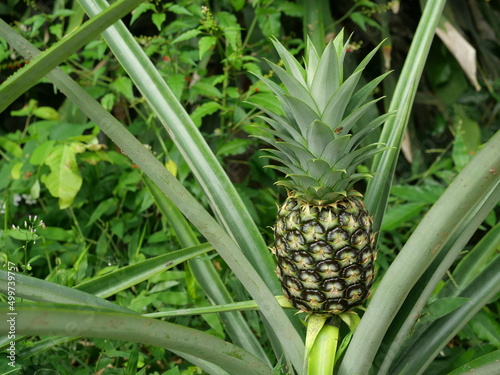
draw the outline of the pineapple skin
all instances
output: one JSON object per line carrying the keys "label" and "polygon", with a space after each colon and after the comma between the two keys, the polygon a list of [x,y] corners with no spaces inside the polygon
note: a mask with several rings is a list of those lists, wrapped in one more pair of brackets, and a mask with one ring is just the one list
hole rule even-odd
{"label": "pineapple skin", "polygon": [[294,307],[304,312],[328,314],[339,314],[347,311],[360,304],[367,298],[374,279],[374,263],[376,256],[374,246],[375,236],[372,231],[372,220],[363,203],[360,193],[350,191],[347,196],[328,204],[310,203],[291,193],[279,210],[274,230],[275,244],[272,250],[277,260],[276,272],[281,283],[284,295]]}

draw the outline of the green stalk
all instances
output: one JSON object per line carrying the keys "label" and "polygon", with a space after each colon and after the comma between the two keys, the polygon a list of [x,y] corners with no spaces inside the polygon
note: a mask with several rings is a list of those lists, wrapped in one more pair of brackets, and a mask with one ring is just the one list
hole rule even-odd
{"label": "green stalk", "polygon": [[[194,308],[165,311],[161,311],[153,313],[144,314],[143,316],[154,318],[166,317],[185,316],[214,313],[218,313],[240,311],[258,311],[259,307],[255,301],[252,300],[248,301],[236,302],[228,304]],[[276,299],[283,308],[293,308],[284,296],[277,296]]]}
{"label": "green stalk", "polygon": [[[340,319],[338,316],[326,317],[314,317],[318,314],[313,314],[308,322],[308,339],[310,332],[314,337],[314,341],[308,354],[307,367],[307,375],[332,375],[335,364],[336,354],[339,337],[339,331]],[[314,327],[310,330],[310,325]],[[310,321],[312,320],[315,320],[319,322]],[[315,331],[319,328],[319,332]]]}
{"label": "green stalk", "polygon": [[[330,6],[330,2],[321,0],[303,0],[302,4],[305,10],[303,19],[304,35],[306,35],[310,38],[318,53],[320,53],[325,49],[326,43],[326,38],[327,34],[326,30],[333,27],[333,20],[331,17]],[[335,30],[329,30],[332,32]]]}

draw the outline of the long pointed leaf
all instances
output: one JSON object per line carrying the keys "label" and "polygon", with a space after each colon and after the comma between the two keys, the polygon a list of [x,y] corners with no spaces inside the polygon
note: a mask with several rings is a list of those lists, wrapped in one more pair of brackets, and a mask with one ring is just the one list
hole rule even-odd
{"label": "long pointed leaf", "polygon": [[374,217],[374,230],[378,232],[382,223],[383,216],[385,212],[398,157],[405,131],[413,104],[419,82],[441,13],[447,0],[436,0],[427,2],[404,65],[387,112],[397,111],[395,116],[390,118],[384,125],[379,141],[394,149],[375,156],[371,169],[374,173],[374,178],[369,181],[365,198],[365,203],[368,210]]}
{"label": "long pointed leaf", "polygon": [[[274,261],[260,232],[237,191],[200,132],[150,60],[135,39],[122,22],[118,22],[103,33],[104,38],[116,57],[132,79],[175,142],[206,194],[217,218],[225,229],[238,245],[252,265],[274,295],[282,294],[281,288],[274,272]],[[300,353],[303,344],[297,332],[289,332],[291,341],[287,347],[290,357],[295,359],[295,366],[301,366],[302,359]],[[106,0],[81,0],[82,6],[90,16],[94,16],[108,6]],[[295,324],[295,331],[301,328],[298,319],[289,313],[288,318],[281,316]],[[266,313],[280,316],[284,313],[276,306]],[[248,289],[247,281],[241,280]],[[253,290],[258,293],[258,289]]]}
{"label": "long pointed leaf", "polygon": [[[411,289],[449,239],[455,235],[465,217],[473,213],[478,205],[493,192],[500,182],[500,174],[491,172],[500,170],[500,132],[498,132],[462,171],[453,182],[424,218],[387,271],[374,294],[372,299],[358,329],[354,335],[340,368],[340,375],[355,374],[365,374],[371,366],[374,357],[389,326]],[[460,207],[461,214],[457,216],[456,207]]]}
{"label": "long pointed leaf", "polygon": [[115,2],[113,5],[79,27],[77,32],[71,33],[38,56],[8,79],[0,86],[0,113],[21,95],[38,82],[48,73],[69,57],[81,47],[95,38],[103,31],[118,20],[127,14],[145,0],[124,0]]}
{"label": "long pointed leaf", "polygon": [[[478,205],[473,212],[465,216],[464,220],[447,243],[410,292],[384,339],[381,350],[377,354],[381,364],[378,374],[383,374],[387,372],[392,362],[399,356],[401,351],[418,340],[426,326],[420,325],[414,326],[423,309],[436,287],[470,239],[487,215],[495,206],[500,199],[500,187],[497,187],[493,193],[483,203]],[[455,295],[459,294],[468,285],[462,285],[462,287]],[[443,347],[448,341],[442,343]]]}
{"label": "long pointed leaf", "polygon": [[210,244],[203,244],[197,246],[173,252],[153,258],[128,266],[119,269],[110,273],[94,278],[89,281],[78,285],[76,289],[104,298],[108,297],[150,278],[157,274],[195,257],[206,253],[214,249]]}
{"label": "long pointed leaf", "polygon": [[[190,220],[221,255],[245,286],[254,299],[259,303],[261,310],[273,327],[283,343],[289,343],[286,347],[289,355],[296,368],[301,368],[302,364],[303,343],[296,329],[290,324],[290,320],[276,302],[273,295],[262,281],[261,277],[239,250],[237,245],[199,203],[164,167],[129,131],[95,101],[86,91],[81,88],[69,77],[57,68],[47,76],[51,81],[112,139],[118,147],[127,152],[129,156],[158,186],[176,205],[186,217]],[[0,20],[0,30],[10,44],[16,47],[23,54],[35,55],[39,52],[28,42],[9,27],[4,21]]]}
{"label": "long pointed leaf", "polygon": [[391,369],[390,373],[399,373],[404,370],[412,374],[422,374],[430,363],[439,353],[443,346],[443,343],[448,343],[468,322],[472,317],[500,291],[500,256],[497,256],[470,284],[463,292],[459,294],[459,297],[470,298],[467,303],[444,317],[437,320],[431,324],[423,335],[401,356],[401,360]]}
{"label": "long pointed leaf", "polygon": [[[20,298],[24,298],[32,301],[71,304],[76,304],[84,306],[91,306],[115,310],[129,313],[133,312],[127,308],[88,293],[68,287],[60,285],[55,283],[15,273],[16,285],[16,296]],[[7,294],[8,271],[0,270],[0,291]]]}
{"label": "long pointed leaf", "polygon": [[[44,335],[63,336],[68,335],[124,340],[163,347],[190,355],[218,365],[231,374],[262,374],[271,375],[273,370],[252,355],[238,347],[214,336],[197,330],[132,314],[121,313],[110,310],[70,305],[47,305],[25,306],[18,304],[16,308],[16,333],[22,335]],[[5,317],[8,310],[4,304],[0,310]]]}
{"label": "long pointed leaf", "polygon": [[[211,261],[207,259],[196,258],[189,261],[189,264],[198,282],[212,303],[219,305],[233,304],[234,302],[225,284],[224,284]],[[168,219],[174,230],[182,246],[192,246],[200,243],[187,221],[181,213],[166,196],[162,193],[160,189],[146,177],[143,180],[153,196],[156,203],[163,215]],[[252,353],[266,363],[270,365],[269,360],[262,347],[240,312],[222,313],[221,318],[228,333],[234,343]]]}

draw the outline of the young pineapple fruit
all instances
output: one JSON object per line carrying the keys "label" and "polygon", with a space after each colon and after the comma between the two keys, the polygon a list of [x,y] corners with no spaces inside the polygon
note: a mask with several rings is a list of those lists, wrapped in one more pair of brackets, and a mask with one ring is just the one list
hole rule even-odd
{"label": "young pineapple fruit", "polygon": [[363,69],[378,49],[373,50],[354,71],[352,75],[344,80],[343,73],[343,61],[348,46],[341,32],[326,48],[321,57],[309,40],[307,44],[304,67],[277,40],[273,41],[285,68],[269,62],[272,69],[285,86],[286,91],[269,79],[259,77],[273,91],[280,101],[285,115],[281,116],[265,108],[258,107],[267,114],[265,120],[271,127],[264,129],[270,136],[259,137],[276,148],[268,150],[270,158],[282,165],[269,165],[287,175],[285,180],[277,182],[288,189],[288,197],[280,208],[274,229],[275,243],[272,249],[278,264],[276,272],[280,280],[284,294],[294,307],[304,312],[335,314],[343,313],[362,303],[367,297],[374,278],[374,263],[376,252],[373,245],[375,236],[372,230],[372,220],[363,203],[362,194],[351,189],[355,182],[370,176],[366,173],[356,173],[356,166],[387,148],[378,143],[361,146],[362,140],[373,130],[385,122],[389,114],[382,115],[369,122],[359,121],[374,106],[377,100],[365,103],[368,96],[383,79],[385,74],[377,78],[355,91]]}

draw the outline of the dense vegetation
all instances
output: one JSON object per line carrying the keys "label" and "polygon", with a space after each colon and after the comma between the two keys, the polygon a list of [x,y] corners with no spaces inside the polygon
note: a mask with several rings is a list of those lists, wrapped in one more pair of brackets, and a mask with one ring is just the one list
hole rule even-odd
{"label": "dense vegetation", "polygon": [[[265,146],[255,135],[263,134],[257,125],[265,126],[254,104],[273,109],[279,106],[277,98],[254,74],[273,78],[265,59],[279,61],[269,38],[275,35],[296,57],[304,54],[306,34],[319,49],[342,29],[352,35],[345,69],[354,69],[366,54],[386,38],[380,52],[362,75],[365,82],[388,70],[395,70],[372,95],[385,98],[378,103],[378,114],[387,111],[422,13],[418,2],[344,0],[332,2],[255,1],[179,1],[174,2],[146,1],[122,20],[192,119],[238,193],[269,246],[278,204],[287,192],[273,184],[281,177],[276,170],[263,167],[271,162],[262,150]],[[201,234],[173,213],[173,205],[115,143],[45,77],[0,112],[0,249],[0,264],[14,263],[22,275],[94,293],[82,286],[100,276],[206,241]],[[380,231],[377,278],[382,277],[426,213],[480,149],[500,128],[500,58],[500,6],[494,1],[467,2],[463,0],[448,3],[429,53],[401,148],[388,206]],[[205,191],[205,183],[197,178],[172,132],[166,130],[154,109],[133,82],[102,37],[97,37],[66,59],[60,68],[127,128],[217,220],[223,217]],[[89,338],[67,332],[72,339],[61,340],[30,335],[17,342],[17,371],[28,375],[43,369],[45,374],[203,374],[201,368],[160,346],[140,344],[132,341]],[[210,306],[215,301],[199,277],[201,265],[191,260],[120,289],[107,299],[140,314]],[[54,2],[8,0],[0,5],[1,18],[41,51],[53,46],[88,19],[78,1]],[[499,294],[477,312],[432,362],[425,374],[446,374],[466,363],[500,349]],[[475,248],[487,245],[475,274],[498,258],[500,246],[499,210],[496,203],[433,292],[418,321],[428,325],[458,308],[465,301],[456,299],[444,301],[439,293],[464,271],[458,265]],[[218,314],[184,315],[178,314],[162,319],[234,342],[226,328],[226,316]],[[203,259],[211,264],[235,302],[252,299],[239,279],[217,253],[209,252]],[[243,315],[270,364],[280,364],[259,312],[248,310]],[[0,33],[0,80],[4,82],[30,62],[11,47]],[[1,352],[0,369],[9,369]],[[10,341],[3,337],[0,344],[6,350]],[[356,187],[364,193],[366,186],[364,182]],[[0,295],[0,302],[7,302],[7,296]]]}

